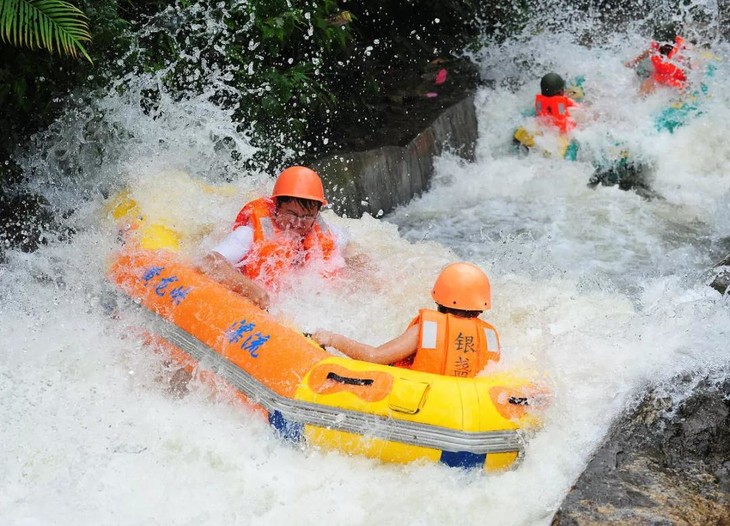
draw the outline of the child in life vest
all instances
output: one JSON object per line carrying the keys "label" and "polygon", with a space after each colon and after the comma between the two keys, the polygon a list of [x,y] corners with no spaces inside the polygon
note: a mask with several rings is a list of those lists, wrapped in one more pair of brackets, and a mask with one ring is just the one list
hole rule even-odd
{"label": "child in life vest", "polygon": [[500,357],[500,346],[498,333],[492,325],[478,318],[482,312],[491,308],[491,288],[488,276],[478,267],[470,263],[461,262],[448,265],[439,275],[432,289],[432,297],[437,305],[437,310],[421,309],[403,334],[377,347],[356,341],[339,334],[323,330],[316,331],[311,337],[321,345],[334,347],[351,358],[382,364],[388,364],[420,371],[459,377],[473,377],[484,368],[489,361],[498,361]]}
{"label": "child in life vest", "polygon": [[326,223],[319,215],[320,208],[326,204],[322,183],[318,174],[311,169],[301,166],[293,166],[283,171],[276,180],[271,196],[257,199],[246,204],[238,214],[230,234],[205,257],[200,266],[201,270],[219,282],[250,300],[262,309],[266,309],[270,304],[269,292],[277,289],[282,279],[293,270],[315,262],[319,263],[318,267],[332,271],[345,265],[344,253],[349,239],[344,231]]}

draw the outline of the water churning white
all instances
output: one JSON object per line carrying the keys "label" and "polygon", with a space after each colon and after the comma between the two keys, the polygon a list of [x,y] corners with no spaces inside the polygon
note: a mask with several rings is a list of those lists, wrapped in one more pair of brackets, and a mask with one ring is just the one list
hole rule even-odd
{"label": "water churning white", "polygon": [[[24,163],[53,177],[74,168],[74,182],[37,186],[56,204],[76,211],[67,220],[78,232],[68,242],[52,242],[33,254],[12,253],[0,270],[0,516],[4,524],[144,525],[493,524],[527,526],[546,524],[614,419],[652,382],[662,384],[678,373],[715,374],[728,371],[727,338],[730,316],[726,299],[707,286],[713,261],[727,247],[730,158],[727,47],[712,46],[719,60],[702,113],[672,134],[655,130],[652,116],[669,101],[665,94],[637,98],[638,78],[621,64],[642,50],[647,42],[635,34],[608,36],[592,48],[580,46],[569,33],[544,34],[483,49],[475,58],[494,87],[481,89],[476,98],[480,129],[476,163],[468,163],[447,154],[437,161],[437,177],[431,191],[382,220],[333,218],[372,259],[371,282],[321,284],[314,279],[276,300],[275,313],[299,329],[330,328],[377,344],[401,332],[418,308],[431,306],[429,288],[443,264],[461,258],[480,264],[491,276],[495,308],[485,316],[501,331],[505,364],[543,372],[556,393],[543,430],[532,439],[521,467],[493,477],[434,465],[389,465],[341,454],[297,449],[280,441],[260,418],[211,394],[207,387],[194,383],[190,395],[177,400],[166,392],[164,364],[143,345],[132,313],[110,313],[104,270],[116,240],[103,197],[126,186],[150,213],[188,233],[185,254],[197,258],[224,235],[242,203],[271,189],[270,177],[238,171],[220,137],[231,137],[243,156],[251,153],[227,114],[202,97],[181,102],[162,97],[156,119],[139,111],[139,95],[149,78],[140,77],[125,95],[109,94],[80,118],[67,118],[41,139]],[[511,151],[510,137],[536,93],[540,76],[549,70],[586,79],[585,121],[576,135],[589,152],[619,140],[652,169],[655,190],[665,198],[649,201],[615,188],[586,188],[592,169],[590,157],[571,162],[534,155],[520,158]],[[94,148],[82,140],[82,126],[96,117],[108,127],[108,141]]]}

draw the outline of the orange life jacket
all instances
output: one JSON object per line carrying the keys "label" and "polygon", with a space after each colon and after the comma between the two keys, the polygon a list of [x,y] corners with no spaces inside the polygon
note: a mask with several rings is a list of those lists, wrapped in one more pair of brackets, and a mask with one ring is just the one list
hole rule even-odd
{"label": "orange life jacket", "polygon": [[268,288],[274,290],[278,287],[281,280],[291,269],[302,266],[314,260],[327,261],[336,253],[335,239],[326,223],[318,216],[309,233],[303,238],[292,236],[278,228],[272,218],[277,210],[273,197],[265,197],[250,202],[241,209],[234,223],[233,230],[245,225],[253,229],[253,246],[249,254],[245,256],[239,269],[245,275],[251,279],[262,283]]}
{"label": "orange life jacket", "polygon": [[459,377],[473,377],[482,370],[489,360],[498,361],[500,357],[500,347],[498,333],[492,325],[477,318],[465,318],[428,309],[421,309],[417,317],[409,324],[409,328],[415,325],[419,325],[418,348],[414,355],[393,364],[400,367],[426,372]]}
{"label": "orange life jacket", "polygon": [[541,94],[537,94],[535,100],[535,109],[538,119],[545,124],[557,128],[560,132],[565,134],[575,128],[576,124],[571,118],[569,112],[569,108],[576,105],[574,101],[564,95],[545,96]]}
{"label": "orange life jacket", "polygon": [[684,46],[684,38],[677,36],[675,39],[675,44],[671,51],[665,56],[659,52],[659,44],[655,42],[652,43],[652,47],[653,53],[650,59],[654,69],[652,78],[656,83],[680,89],[684,89],[686,85],[687,79],[685,71],[680,65],[680,58],[678,55]]}

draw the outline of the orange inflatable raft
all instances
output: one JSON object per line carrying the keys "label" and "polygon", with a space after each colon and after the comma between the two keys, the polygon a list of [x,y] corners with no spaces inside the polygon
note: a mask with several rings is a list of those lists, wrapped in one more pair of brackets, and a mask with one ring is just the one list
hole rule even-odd
{"label": "orange inflatable raft", "polygon": [[511,374],[501,373],[474,378],[447,377],[332,356],[302,334],[279,323],[251,303],[182,262],[175,253],[163,250],[147,250],[128,246],[115,256],[108,275],[118,288],[149,314],[148,331],[172,345],[174,357],[184,365],[194,365],[231,385],[241,399],[260,410],[284,437],[316,446],[332,448],[394,462],[408,462],[421,459],[467,468],[478,467],[491,471],[512,467],[522,457],[524,431],[537,428],[541,421],[532,411],[534,398],[545,391],[527,379]]}

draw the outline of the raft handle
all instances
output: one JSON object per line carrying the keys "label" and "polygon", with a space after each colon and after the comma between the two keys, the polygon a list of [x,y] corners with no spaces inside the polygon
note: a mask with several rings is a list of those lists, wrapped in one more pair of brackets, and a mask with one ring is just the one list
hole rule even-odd
{"label": "raft handle", "polygon": [[340,376],[333,372],[328,372],[326,379],[349,385],[369,386],[375,383],[373,379],[360,378],[356,378]]}

